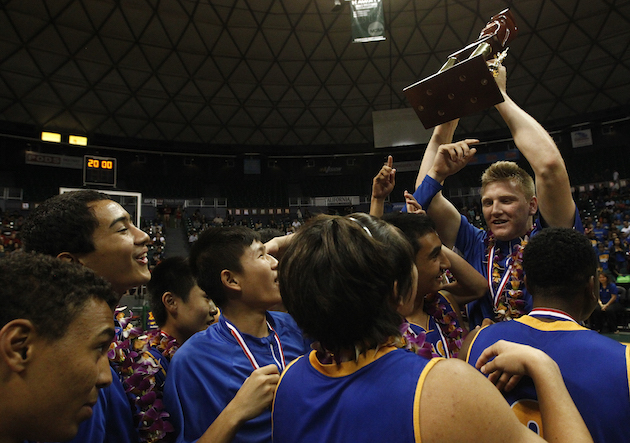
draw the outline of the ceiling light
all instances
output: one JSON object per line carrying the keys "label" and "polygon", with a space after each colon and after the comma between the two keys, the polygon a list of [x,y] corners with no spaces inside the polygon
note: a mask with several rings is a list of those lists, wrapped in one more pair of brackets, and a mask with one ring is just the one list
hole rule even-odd
{"label": "ceiling light", "polygon": [[41,136],[41,140],[44,141],[60,143],[61,141],[61,134],[57,133],[49,132],[42,132]]}
{"label": "ceiling light", "polygon": [[88,141],[87,137],[81,136],[70,135],[69,138],[69,144],[84,146],[87,146],[87,141]]}

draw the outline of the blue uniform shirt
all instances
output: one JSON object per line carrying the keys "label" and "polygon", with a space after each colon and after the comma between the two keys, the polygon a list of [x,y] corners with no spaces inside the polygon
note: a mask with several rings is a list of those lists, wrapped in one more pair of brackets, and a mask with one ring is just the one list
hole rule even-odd
{"label": "blue uniform shirt", "polygon": [[[178,443],[193,442],[200,438],[221,412],[234,397],[245,380],[254,370],[252,364],[228,327],[225,317],[221,316],[218,322],[187,340],[178,350],[171,361],[164,391],[165,406],[171,417],[171,421],[175,428]],[[267,320],[278,335],[284,356],[287,364],[310,349],[295,321],[288,314],[279,312],[267,312]],[[271,412],[267,410],[257,417],[246,422],[239,430],[233,442],[271,442]],[[260,338],[240,333],[260,367],[275,363],[280,358],[280,353],[273,331],[268,337]]]}
{"label": "blue uniform shirt", "polygon": [[[532,346],[545,352],[558,364],[568,390],[584,420],[595,442],[630,442],[630,348],[622,344],[583,327],[574,322],[549,315],[539,315],[536,310],[532,314],[512,321],[498,323],[481,329],[470,346],[467,361],[473,366],[484,349],[490,346],[500,339]],[[506,399],[521,421],[537,432],[542,428],[536,393],[531,379],[523,378],[515,389],[505,394]],[[556,321],[546,322],[540,318],[549,318]]]}

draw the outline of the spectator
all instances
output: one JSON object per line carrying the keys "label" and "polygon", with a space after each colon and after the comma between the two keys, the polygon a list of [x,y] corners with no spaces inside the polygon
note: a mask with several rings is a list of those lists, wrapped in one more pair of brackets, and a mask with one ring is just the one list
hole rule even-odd
{"label": "spectator", "polygon": [[609,276],[606,272],[602,271],[599,274],[599,298],[598,303],[593,312],[592,319],[594,328],[597,332],[601,332],[605,321],[609,332],[615,334],[619,333],[617,321],[617,317],[622,307],[618,298],[618,289],[615,283],[611,283]]}
{"label": "spectator", "polygon": [[613,241],[613,245],[610,250],[609,256],[612,260],[609,259],[609,265],[612,265],[611,268],[612,273],[616,276],[627,274],[627,262],[628,250],[627,246],[623,243],[619,237],[615,237]]}
{"label": "spectator", "polygon": [[609,270],[610,252],[606,246],[606,244],[601,241],[597,243],[597,249],[596,253],[598,258],[599,266],[603,271],[608,272]]}

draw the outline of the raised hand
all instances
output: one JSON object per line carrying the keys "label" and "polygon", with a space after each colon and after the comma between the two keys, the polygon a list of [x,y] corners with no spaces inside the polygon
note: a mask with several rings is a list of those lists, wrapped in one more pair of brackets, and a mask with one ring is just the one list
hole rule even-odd
{"label": "raised hand", "polygon": [[408,213],[421,214],[426,214],[422,207],[417,201],[413,195],[407,191],[404,191],[404,194],[407,211]]}
{"label": "raised hand", "polygon": [[393,157],[389,155],[387,161],[382,167],[378,174],[373,178],[372,191],[372,198],[382,200],[386,198],[392,191],[395,185],[395,177],[396,169],[393,168]]}
{"label": "raised hand", "polygon": [[458,172],[470,162],[477,151],[477,149],[471,146],[480,142],[476,139],[465,139],[465,140],[454,143],[440,145],[436,154],[433,165],[429,173],[431,177],[440,182],[442,182],[448,177]]}

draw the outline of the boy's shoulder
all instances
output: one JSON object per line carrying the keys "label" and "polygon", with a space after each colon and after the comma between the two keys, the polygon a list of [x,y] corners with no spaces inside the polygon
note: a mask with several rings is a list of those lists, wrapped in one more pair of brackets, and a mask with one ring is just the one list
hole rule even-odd
{"label": "boy's shoulder", "polygon": [[296,331],[301,335],[301,330],[291,315],[285,312],[277,311],[267,311],[267,317],[269,322],[274,329],[279,333],[281,332],[277,329],[283,329],[287,331]]}

